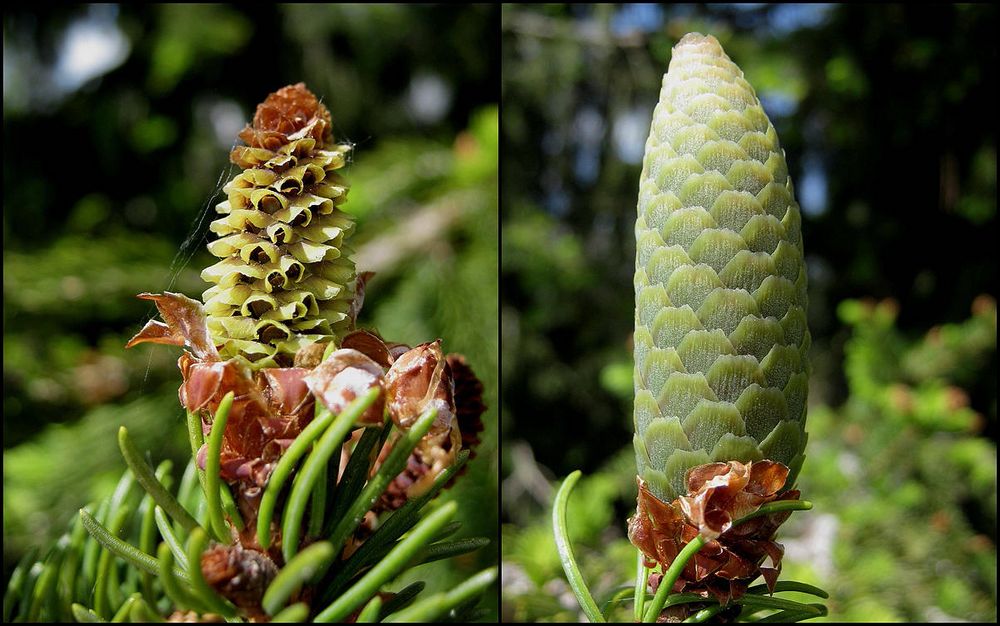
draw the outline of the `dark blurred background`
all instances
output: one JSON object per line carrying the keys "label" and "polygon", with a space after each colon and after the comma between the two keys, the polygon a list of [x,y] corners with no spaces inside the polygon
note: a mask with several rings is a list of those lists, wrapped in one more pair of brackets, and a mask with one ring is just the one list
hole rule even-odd
{"label": "dark blurred background", "polygon": [[[81,505],[110,491],[124,467],[114,437],[119,424],[127,424],[141,446],[183,468],[187,455],[183,414],[177,399],[179,350],[158,346],[124,350],[124,344],[156,311],[134,295],[171,289],[197,298],[206,287],[198,273],[213,261],[203,247],[221,187],[235,172],[227,157],[237,135],[267,93],[303,80],[332,110],[335,137],[356,143],[352,163],[343,171],[352,188],[345,209],[358,219],[354,245],[359,268],[376,270],[359,324],[378,328],[388,339],[413,344],[442,337],[446,351],[464,352],[486,387],[487,429],[479,456],[448,496],[462,503],[463,536],[497,536],[498,278],[497,181],[500,10],[498,6],[306,5],[124,5],[5,7],[3,28],[4,134],[4,579],[23,552],[57,538]],[[446,589],[498,560],[496,543],[470,556],[417,569],[430,591]]]}
{"label": "dark blurred background", "polygon": [[554,480],[580,468],[586,476],[578,490],[575,535],[601,602],[618,585],[634,579],[634,554],[624,538],[624,519],[635,507],[631,436],[634,220],[644,143],[672,46],[688,31],[715,35],[755,88],[784,146],[802,212],[813,338],[808,457],[799,484],[817,510],[794,518],[782,535],[787,541],[786,576],[819,584],[831,591],[831,619],[904,621],[946,619],[996,620],[996,6],[986,5],[911,6],[754,3],[747,5],[504,5],[502,16],[501,206],[502,228],[501,308],[503,428],[504,618],[524,620],[572,620],[579,617],[555,555],[547,514]]}

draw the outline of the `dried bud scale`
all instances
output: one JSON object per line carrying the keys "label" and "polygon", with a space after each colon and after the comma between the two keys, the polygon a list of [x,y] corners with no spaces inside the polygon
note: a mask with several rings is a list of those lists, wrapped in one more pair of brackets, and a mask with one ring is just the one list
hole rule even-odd
{"label": "dried bud scale", "polygon": [[387,403],[394,421],[401,429],[408,429],[424,411],[433,408],[438,412],[431,433],[436,435],[450,430],[455,413],[454,384],[449,365],[442,352],[440,339],[434,342],[422,344],[408,351],[395,359],[386,376]]}
{"label": "dried bud scale", "polygon": [[[452,373],[455,389],[456,421],[462,437],[461,447],[470,451],[469,461],[475,457],[477,452],[476,448],[480,442],[479,433],[483,432],[484,426],[481,417],[487,408],[483,402],[483,386],[467,362],[464,356],[459,353],[447,354],[447,361]],[[461,469],[455,479],[468,470],[467,466]]]}
{"label": "dried bud scale", "polygon": [[[305,379],[306,384],[331,412],[337,414],[344,410],[350,403],[372,388],[383,386],[384,370],[380,365],[361,352],[351,349],[342,349],[334,352],[314,369]],[[384,399],[380,396],[362,417],[361,423],[369,425],[382,425],[384,412]]]}
{"label": "dried bud scale", "polygon": [[261,601],[266,590],[277,574],[277,568],[272,560],[256,550],[246,550],[239,545],[231,546],[223,546],[219,545],[205,551],[201,558],[201,567],[207,582],[222,596],[226,598],[253,618],[260,618],[264,617]]}

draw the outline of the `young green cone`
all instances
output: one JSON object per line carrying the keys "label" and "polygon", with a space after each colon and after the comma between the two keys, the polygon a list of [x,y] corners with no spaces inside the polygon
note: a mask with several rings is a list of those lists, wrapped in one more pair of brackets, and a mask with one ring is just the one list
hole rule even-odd
{"label": "young green cone", "polygon": [[800,214],[779,140],[753,89],[714,37],[691,33],[678,42],[663,82],[646,147],[638,201],[636,274],[634,442],[639,475],[651,493],[666,503],[688,493],[687,471],[712,462],[777,460],[791,469],[783,488],[790,490],[804,458],[809,334],[806,324],[806,270],[803,258]]}

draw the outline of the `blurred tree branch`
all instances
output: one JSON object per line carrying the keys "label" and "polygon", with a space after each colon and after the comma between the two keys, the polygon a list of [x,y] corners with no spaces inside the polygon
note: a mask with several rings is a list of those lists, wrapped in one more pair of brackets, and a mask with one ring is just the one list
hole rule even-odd
{"label": "blurred tree branch", "polygon": [[481,193],[477,191],[462,190],[449,193],[436,201],[419,209],[392,230],[369,241],[359,248],[355,254],[356,266],[362,270],[383,273],[391,272],[401,263],[412,256],[440,244],[448,232],[459,220],[465,212],[467,206],[481,201]]}

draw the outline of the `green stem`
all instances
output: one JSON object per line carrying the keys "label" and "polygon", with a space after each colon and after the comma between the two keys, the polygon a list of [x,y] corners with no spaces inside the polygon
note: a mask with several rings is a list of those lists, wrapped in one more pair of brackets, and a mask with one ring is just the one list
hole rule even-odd
{"label": "green stem", "polygon": [[[110,604],[112,604],[109,592],[117,592],[117,589],[112,590],[109,584],[111,576],[109,571],[112,566],[114,553],[109,550],[101,554],[97,570],[94,597],[94,612],[104,618],[110,615]],[[110,536],[115,538],[131,512],[128,506],[122,506],[115,513],[107,529]]]}
{"label": "green stem", "polygon": [[[53,594],[58,579],[59,569],[64,556],[64,551],[57,547],[50,551],[32,594],[33,596],[30,608],[28,621],[34,622],[39,621],[43,610],[53,608],[54,601]],[[68,545],[68,536],[65,541]]]}
{"label": "green stem", "polygon": [[329,461],[320,468],[318,478],[311,492],[310,510],[307,534],[313,537],[321,535],[323,527],[325,515],[326,503],[328,492],[328,483]]}
{"label": "green stem", "polygon": [[297,603],[287,607],[278,613],[273,617],[272,622],[277,623],[293,623],[304,622],[308,616],[309,612],[309,606],[304,603]]}
{"label": "green stem", "polygon": [[[829,598],[829,594],[823,589],[805,583],[793,581],[779,581],[775,584],[774,593],[783,592],[799,592],[817,596],[824,599]],[[766,584],[761,584],[748,588],[747,594],[756,594],[771,593]]]}
{"label": "green stem", "polygon": [[113,623],[121,623],[130,621],[131,617],[131,612],[136,603],[141,600],[141,594],[133,594],[125,601],[114,615],[110,621]]}
{"label": "green stem", "polygon": [[429,597],[415,603],[410,607],[388,617],[384,622],[429,622],[438,618],[454,608],[470,600],[495,581],[497,574],[496,566],[482,571],[460,584],[450,591]]}
{"label": "green stem", "polygon": [[756,595],[745,595],[740,598],[740,603],[746,606],[757,606],[772,609],[779,609],[806,612],[816,611],[811,605],[797,602],[790,600],[768,596]]}
{"label": "green stem", "polygon": [[237,507],[227,484],[222,483],[221,488],[222,506],[229,519],[234,525],[238,531],[244,530],[245,526],[241,515]]}
{"label": "green stem", "polygon": [[234,392],[230,391],[224,397],[220,403],[215,415],[209,437],[206,460],[205,479],[206,502],[210,525],[217,540],[224,543],[231,543],[231,538],[229,530],[225,523],[221,500],[220,454],[225,428],[234,398]]}
{"label": "green stem", "polygon": [[182,584],[173,567],[173,554],[166,544],[161,543],[158,549],[159,567],[159,577],[164,590],[172,602],[179,607],[202,612],[205,608],[194,595],[189,592]]}
{"label": "green stem", "polygon": [[[186,421],[190,446],[192,453],[192,458],[197,459],[198,454],[204,442],[204,434],[201,419],[199,415],[188,410],[186,413],[187,420]],[[205,471],[196,467],[199,480],[204,493],[207,495],[207,489],[205,479]]]}
{"label": "green stem", "polygon": [[168,546],[173,554],[178,565],[181,570],[187,572],[189,568],[187,557],[181,542],[174,532],[172,527],[163,510],[159,507],[155,505],[154,512],[155,523],[164,541]]}
{"label": "green stem", "polygon": [[457,503],[449,502],[429,515],[414,527],[410,534],[404,539],[381,561],[330,605],[316,616],[315,622],[330,622],[342,620],[378,591],[379,587],[402,572],[421,548],[447,523],[457,510]]}
{"label": "green stem", "polygon": [[236,609],[226,600],[218,596],[214,589],[207,583],[201,568],[201,556],[208,544],[208,537],[203,529],[198,528],[191,532],[188,542],[187,553],[189,579],[194,593],[210,610],[224,617],[235,617]]}
{"label": "green stem", "polygon": [[270,544],[270,526],[277,500],[283,486],[299,459],[308,451],[314,440],[322,434],[334,419],[333,415],[327,411],[321,419],[316,419],[306,426],[280,458],[269,479],[260,503],[257,528],[258,540],[263,549],[267,549]]}
{"label": "green stem", "polygon": [[646,589],[648,577],[648,569],[645,564],[645,558],[641,551],[637,551],[637,576],[634,594],[634,599],[633,603],[634,609],[634,618],[636,622],[641,621],[643,613],[644,604],[646,595]]}
{"label": "green stem", "polygon": [[275,615],[282,609],[289,598],[300,590],[303,585],[312,580],[319,574],[327,569],[336,555],[328,542],[319,542],[311,545],[299,553],[282,568],[267,589],[263,597],[262,606],[269,615]]}
{"label": "green stem", "polygon": [[696,603],[702,603],[706,601],[706,599],[698,594],[688,593],[677,593],[669,595],[661,610],[667,608],[683,604]]}
{"label": "green stem", "polygon": [[19,562],[12,574],[4,597],[3,622],[10,622],[15,615],[14,609],[18,604],[25,605],[22,601],[25,597],[25,591],[31,575],[31,570],[38,554],[38,547],[31,547]]}
{"label": "green stem", "polygon": [[602,623],[606,621],[596,604],[580,572],[570,543],[567,522],[567,507],[569,497],[575,485],[581,476],[581,471],[577,470],[567,476],[556,495],[553,508],[553,520],[555,539],[561,562],[570,584],[583,610],[591,622]]}
{"label": "green stem", "polygon": [[425,588],[426,583],[422,581],[418,581],[405,587],[385,602],[379,614],[380,621],[390,615],[407,607],[414,599]]}
{"label": "green stem", "polygon": [[132,622],[164,622],[163,618],[142,598],[133,604],[130,614],[130,618]]}
{"label": "green stem", "polygon": [[78,515],[74,520],[67,554],[60,572],[60,582],[66,591],[60,599],[60,608],[61,616],[71,616],[71,604],[74,597],[76,597],[77,582],[80,571],[83,550],[86,540],[90,538]]}
{"label": "green stem", "polygon": [[[121,586],[121,590],[124,595],[126,600],[134,594],[140,592],[139,580],[142,573],[140,570],[128,566],[125,570],[125,580]],[[116,570],[119,568],[113,568]]]}
{"label": "green stem", "polygon": [[[190,444],[193,458],[197,458],[197,454],[204,443],[204,437],[201,419],[197,414],[187,411],[187,421]],[[222,506],[226,514],[240,532],[244,529],[244,524],[230,492],[226,486],[222,485],[221,493],[222,497]],[[206,497],[208,492],[205,477],[205,471],[196,467],[200,485]]]}
{"label": "green stem", "polygon": [[765,515],[786,511],[809,510],[813,508],[813,504],[809,501],[791,500],[784,500],[767,503],[763,505],[757,510],[735,521],[731,527],[735,527],[751,519]]}
{"label": "green stem", "polygon": [[[101,544],[88,530],[88,536],[83,551],[83,555],[82,570],[83,576],[80,581],[85,593],[89,595],[93,588],[95,580],[96,570],[101,550]],[[96,512],[92,517],[102,525],[108,521],[108,511],[110,507],[109,501],[105,498],[97,508]],[[80,522],[83,523],[82,517]]]}
{"label": "green stem", "polygon": [[106,621],[90,609],[78,603],[72,603],[72,612],[75,620],[80,623],[102,623]]}
{"label": "green stem", "polygon": [[607,600],[602,604],[601,611],[606,620],[609,619],[612,610],[613,610],[619,605],[627,601],[634,591],[632,586],[628,585],[620,588]]}
{"label": "green stem", "polygon": [[695,614],[682,621],[685,623],[701,623],[706,621],[713,617],[721,611],[723,607],[720,605],[716,604],[700,610]]}
{"label": "green stem", "polygon": [[673,588],[674,584],[681,574],[688,560],[702,548],[708,542],[700,533],[684,547],[664,574],[656,593],[651,602],[643,618],[644,623],[654,623],[663,607],[665,600]]}
{"label": "green stem", "polygon": [[456,533],[461,527],[461,521],[452,521],[447,524],[433,539],[434,542],[439,542]]}
{"label": "green stem", "polygon": [[759,623],[792,623],[827,615],[827,611],[826,607],[820,604],[803,605],[810,607],[811,611],[789,610],[783,610],[769,616],[756,620]]}
{"label": "green stem", "polygon": [[[84,509],[80,509],[80,515],[83,523],[88,532],[103,547],[137,567],[145,571],[158,575],[160,574],[160,564],[159,560],[144,553],[127,543],[114,536],[92,516]],[[186,579],[186,574],[174,568],[173,574],[182,579]]]}
{"label": "green stem", "polygon": [[189,531],[198,526],[197,522],[183,507],[163,486],[156,478],[152,470],[142,457],[129,436],[126,427],[122,426],[119,430],[119,445],[126,462],[132,470],[136,479],[155,501],[169,514],[171,518],[178,521],[185,529]]}
{"label": "green stem", "polygon": [[436,409],[431,409],[417,419],[411,428],[397,440],[383,464],[347,510],[343,519],[339,522],[332,535],[330,540],[337,552],[341,550],[349,537],[361,522],[366,512],[369,511],[388,485],[403,469],[410,454],[415,446],[431,427],[437,415]]}
{"label": "green stem", "polygon": [[[307,532],[309,536],[316,537],[323,535],[323,526],[325,522],[328,499],[334,497],[339,481],[334,479],[332,486],[328,480],[329,468],[329,463],[322,468],[322,473],[313,490],[310,506],[309,528]],[[313,421],[318,420],[322,418],[324,414],[329,412],[320,400],[315,401]]]}
{"label": "green stem", "polygon": [[419,561],[413,565],[423,564],[439,560],[443,560],[474,551],[490,544],[490,539],[483,537],[470,538],[432,544],[422,553]]}
{"label": "green stem", "polygon": [[[283,535],[282,542],[282,551],[286,561],[290,561],[297,552],[302,521],[308,501],[315,484],[320,478],[330,458],[340,447],[356,421],[375,400],[381,390],[377,387],[370,390],[350,404],[334,421],[321,438],[307,458],[295,479],[286,504],[282,524]],[[340,547],[334,544],[335,552],[339,552]]]}
{"label": "green stem", "polygon": [[[185,467],[176,494],[177,501],[188,511],[193,511],[193,516],[200,527],[208,528],[208,519],[205,505],[207,497],[197,481],[198,472],[197,459],[193,456]],[[177,535],[186,539],[189,531],[178,524]]]}
{"label": "green stem", "polygon": [[[321,603],[329,602],[354,575],[363,568],[377,561],[392,548],[392,544],[418,521],[420,512],[425,505],[438,494],[443,487],[468,459],[469,451],[465,450],[459,453],[454,464],[442,473],[428,492],[418,498],[409,501],[401,508],[382,521],[378,529],[351,556],[348,560],[340,564],[332,580],[324,585],[325,591]],[[454,524],[448,524],[445,529],[453,528]],[[338,493],[342,493],[344,489],[338,489]]]}
{"label": "green stem", "polygon": [[356,623],[374,623],[377,619],[382,606],[382,601],[380,595],[375,595],[365,606],[359,614],[356,620]]}
{"label": "green stem", "polygon": [[367,427],[349,456],[348,462],[335,488],[331,501],[328,493],[329,510],[325,512],[324,518],[328,521],[324,524],[323,535],[331,535],[337,522],[342,519],[348,508],[360,493],[368,477],[372,460],[370,456],[376,444],[381,445],[382,434],[391,428],[392,424],[390,421],[386,427]]}
{"label": "green stem", "polygon": [[[157,508],[155,502],[150,495],[146,494],[143,499],[141,506],[141,518],[140,535],[138,549],[145,554],[150,554],[155,550],[156,528],[155,512]],[[150,602],[155,603],[156,599],[153,590],[153,573],[142,571],[142,582],[143,596]],[[171,460],[163,460],[156,469],[155,476],[164,485],[169,488],[169,473],[173,464]]]}
{"label": "green stem", "polygon": [[135,481],[135,477],[131,471],[126,470],[122,475],[110,499],[109,514],[109,519],[127,500]]}

